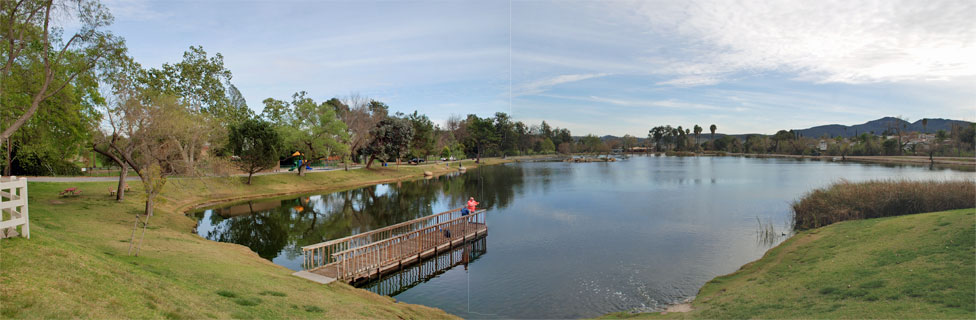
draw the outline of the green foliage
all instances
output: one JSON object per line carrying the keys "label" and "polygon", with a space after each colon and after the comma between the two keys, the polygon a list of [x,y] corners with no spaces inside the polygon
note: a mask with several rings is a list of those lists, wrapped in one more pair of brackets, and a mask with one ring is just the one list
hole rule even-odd
{"label": "green foliage", "polygon": [[275,167],[279,159],[278,155],[281,149],[282,139],[271,123],[258,119],[250,119],[230,126],[227,149],[239,158],[234,162],[241,170],[248,173],[248,184],[250,184],[251,176],[255,173]]}
{"label": "green foliage", "polygon": [[413,137],[413,127],[408,119],[393,117],[382,120],[369,132],[373,139],[364,148],[363,153],[369,155],[370,158],[367,164],[367,168],[371,166],[373,160],[378,159],[385,161],[399,159],[400,156],[408,150],[409,144]]}
{"label": "green foliage", "polygon": [[348,147],[344,142],[348,137],[345,124],[336,116],[334,107],[326,103],[319,104],[307,96],[306,92],[302,91],[294,94],[290,103],[270,98],[263,101],[265,105],[262,117],[272,123],[284,141],[281,155],[287,155],[294,151],[298,151],[305,155],[306,159],[312,161],[322,159],[335,155],[345,155],[348,151]]}
{"label": "green foliage", "polygon": [[425,157],[435,152],[436,142],[434,132],[434,125],[428,117],[415,111],[413,114],[407,116],[407,119],[411,124],[413,131],[413,135],[410,144],[410,149],[411,157]]}
{"label": "green foliage", "polygon": [[884,155],[895,155],[899,154],[899,145],[898,140],[894,139],[887,139],[882,143],[882,147],[884,151]]}
{"label": "green foliage", "polygon": [[495,129],[494,121],[489,118],[481,118],[476,115],[472,114],[467,117],[465,123],[468,136],[464,143],[469,149],[465,151],[470,155],[474,155],[479,159],[484,154],[494,151],[497,147],[499,140],[499,136]]}
{"label": "green foliage", "polygon": [[228,88],[224,84],[229,84],[233,74],[224,66],[223,57],[219,52],[210,58],[202,46],[190,46],[183,56],[183,60],[175,64],[165,63],[158,69],[153,68],[146,71],[142,81],[146,83],[147,87],[157,91],[162,94],[172,95],[180,97],[181,103],[196,111],[202,112],[215,116],[222,125],[228,125],[242,121],[250,117],[250,111],[238,90],[233,85]]}
{"label": "green foliage", "polygon": [[873,218],[974,207],[976,203],[976,184],[971,181],[875,181],[852,183],[843,181],[824,188],[814,190],[792,204],[794,225],[795,229],[806,229],[819,227],[846,220]]}
{"label": "green foliage", "polygon": [[540,145],[539,152],[545,154],[550,154],[555,153],[556,149],[556,148],[553,142],[550,138],[545,138],[541,143]]}

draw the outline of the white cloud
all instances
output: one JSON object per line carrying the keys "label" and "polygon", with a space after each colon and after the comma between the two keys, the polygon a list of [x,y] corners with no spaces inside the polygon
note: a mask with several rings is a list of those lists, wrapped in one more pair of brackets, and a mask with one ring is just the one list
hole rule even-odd
{"label": "white cloud", "polygon": [[636,18],[655,34],[664,35],[674,42],[682,53],[665,58],[648,58],[657,73],[676,77],[676,79],[659,83],[677,85],[713,84],[719,79],[738,72],[781,72],[793,74],[800,80],[822,83],[857,83],[944,80],[976,75],[976,31],[976,1],[887,1],[875,2],[853,1],[759,1],[702,0],[693,2],[645,1],[637,3]]}
{"label": "white cloud", "polygon": [[544,92],[545,90],[557,85],[574,82],[603,77],[610,75],[609,73],[592,73],[588,74],[569,74],[556,76],[542,79],[522,85],[515,91],[514,95],[525,95],[536,94]]}

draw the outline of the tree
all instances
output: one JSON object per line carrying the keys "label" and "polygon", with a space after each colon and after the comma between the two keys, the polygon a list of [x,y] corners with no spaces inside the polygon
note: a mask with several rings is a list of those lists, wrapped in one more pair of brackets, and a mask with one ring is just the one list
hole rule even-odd
{"label": "tree", "polygon": [[476,115],[470,114],[465,122],[466,124],[467,140],[464,144],[473,148],[476,155],[476,163],[480,163],[481,156],[486,151],[495,147],[499,140],[492,119],[488,118],[481,118]]}
{"label": "tree", "polygon": [[777,153],[782,153],[782,148],[783,142],[789,141],[794,139],[794,134],[784,130],[779,130],[772,138],[774,144],[774,148]]}
{"label": "tree", "polygon": [[397,117],[393,117],[382,120],[378,123],[370,133],[372,140],[364,149],[364,153],[369,156],[369,160],[367,161],[366,168],[370,168],[375,159],[380,158],[384,161],[394,158],[399,161],[401,154],[407,150],[414,134],[412,126],[408,120]]}
{"label": "tree", "polygon": [[[80,174],[80,169],[68,159],[73,159],[79,155],[79,145],[86,145],[91,139],[91,128],[96,125],[100,117],[95,105],[105,100],[97,89],[98,80],[93,69],[78,76],[62,90],[41,102],[39,109],[23,126],[0,145],[6,147],[0,155],[0,159],[5,159],[1,175],[59,175]],[[39,65],[27,66],[24,71],[29,71],[30,76],[11,77],[0,84],[5,94],[0,95],[0,119],[13,119],[17,110],[14,106],[30,105],[31,94],[43,81],[43,66]],[[67,74],[58,72],[54,81],[59,83],[66,80]]]}
{"label": "tree", "polygon": [[281,138],[270,122],[258,119],[250,119],[230,126],[227,149],[235,156],[240,157],[234,162],[241,170],[248,173],[247,184],[251,184],[253,174],[275,167],[278,163],[278,158],[281,142]]}
{"label": "tree", "polygon": [[[247,119],[252,114],[237,89],[230,84],[231,72],[224,66],[222,54],[217,53],[211,58],[201,46],[192,46],[183,54],[183,60],[175,64],[165,63],[160,67],[147,70],[142,74],[141,81],[145,83],[146,88],[161,94],[177,97],[182,105],[189,109],[191,118],[178,124],[180,132],[186,133],[182,139],[175,140],[186,169],[194,167],[203,148],[207,143],[214,145],[226,145],[226,129],[231,125]],[[230,90],[224,85],[231,86]]]}
{"label": "tree", "polygon": [[703,130],[700,126],[696,124],[693,129],[694,129],[695,141],[695,146],[696,152],[699,147],[699,137]]}
{"label": "tree", "polygon": [[540,148],[540,152],[544,154],[550,154],[555,152],[556,151],[556,147],[555,146],[550,138],[545,138],[541,143]]}
{"label": "tree", "polygon": [[882,147],[884,151],[885,155],[896,155],[898,154],[898,150],[899,144],[897,140],[893,139],[887,139],[882,143]]}
{"label": "tree", "polygon": [[[717,129],[717,127],[715,124],[711,124],[709,128],[711,133],[711,140],[709,140],[713,142],[715,141],[714,136]],[[714,149],[714,144],[713,147]]]}
{"label": "tree", "polygon": [[[306,92],[302,91],[294,94],[290,103],[270,98],[264,100],[265,108],[261,116],[271,122],[281,135],[283,142],[283,148],[289,152],[293,150],[300,152],[308,163],[324,159],[334,155],[346,155],[349,149],[345,142],[348,138],[347,126],[336,116],[334,107],[326,103],[317,103],[312,99],[308,97]],[[306,165],[301,165],[298,169],[299,176],[305,176]]]}
{"label": "tree", "polygon": [[[107,9],[95,0],[74,0],[72,4],[52,1],[15,1],[5,0],[0,3],[0,48],[0,98],[11,94],[22,95],[29,98],[0,108],[0,151],[10,137],[41,109],[43,102],[59,93],[81,76],[92,70],[103,57],[118,55],[125,50],[122,40],[105,30],[113,19]],[[15,78],[37,78],[40,85],[24,92],[6,92],[6,84]],[[64,10],[58,13],[69,18],[69,23],[79,23],[70,35],[62,28],[51,26],[52,12]]]}
{"label": "tree", "polygon": [[416,111],[412,114],[407,116],[407,120],[410,122],[413,129],[413,136],[410,143],[410,152],[415,156],[426,159],[435,151],[436,143],[434,132],[434,125],[426,115],[420,114]]}
{"label": "tree", "polygon": [[369,99],[356,94],[352,94],[341,101],[336,101],[330,100],[329,103],[335,106],[338,114],[347,127],[348,135],[347,143],[349,146],[349,153],[352,157],[353,162],[360,163],[359,155],[362,148],[371,140],[370,131],[376,127],[377,123],[388,117],[388,106],[380,102]]}

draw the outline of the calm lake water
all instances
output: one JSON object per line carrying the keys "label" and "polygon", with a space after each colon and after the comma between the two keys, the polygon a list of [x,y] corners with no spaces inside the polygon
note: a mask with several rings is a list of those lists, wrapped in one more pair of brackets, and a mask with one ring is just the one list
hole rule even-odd
{"label": "calm lake water", "polygon": [[208,239],[246,245],[265,258],[293,270],[301,269],[301,246],[355,234],[462,206],[471,195],[488,208],[488,236],[466,248],[471,258],[467,266],[460,265],[463,248],[443,255],[365,287],[379,293],[393,295],[397,300],[440,308],[466,318],[564,318],[591,317],[610,312],[633,310],[649,311],[693,297],[702,285],[716,276],[733,272],[746,263],[758,259],[771,246],[783,240],[765,241],[759,235],[760,224],[773,224],[777,234],[789,231],[789,203],[809,191],[842,179],[853,181],[876,179],[976,179],[976,173],[911,166],[890,166],[805,160],[722,157],[637,157],[613,163],[535,162],[490,166],[438,178],[379,185],[335,193],[251,202],[195,212],[199,221],[198,234]]}

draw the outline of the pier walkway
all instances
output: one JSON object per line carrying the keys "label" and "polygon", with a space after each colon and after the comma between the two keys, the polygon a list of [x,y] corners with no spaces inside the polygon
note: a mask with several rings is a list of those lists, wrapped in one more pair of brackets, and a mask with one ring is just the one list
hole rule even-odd
{"label": "pier walkway", "polygon": [[459,208],[351,236],[302,247],[304,257],[303,270],[294,274],[318,282],[326,283],[336,280],[352,283],[379,277],[390,272],[401,271],[404,267],[420,262],[425,258],[449,251],[455,247],[486,235],[487,229],[484,209],[478,210],[468,215],[462,216]]}

